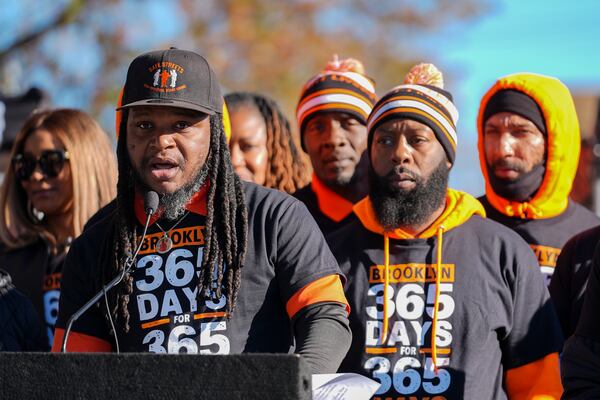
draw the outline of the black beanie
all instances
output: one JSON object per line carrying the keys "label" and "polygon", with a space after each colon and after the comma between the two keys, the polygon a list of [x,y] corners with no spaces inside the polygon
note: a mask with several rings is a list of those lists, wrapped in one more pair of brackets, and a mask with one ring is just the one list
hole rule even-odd
{"label": "black beanie", "polygon": [[515,113],[531,121],[545,135],[547,134],[545,120],[542,112],[539,106],[534,99],[523,92],[511,89],[507,89],[499,91],[492,96],[487,103],[483,115],[484,125],[488,118],[495,114],[503,112],[510,112]]}

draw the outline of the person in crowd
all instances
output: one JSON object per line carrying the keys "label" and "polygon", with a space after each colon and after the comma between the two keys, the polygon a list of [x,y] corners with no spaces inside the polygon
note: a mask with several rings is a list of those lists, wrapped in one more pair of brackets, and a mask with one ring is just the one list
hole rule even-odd
{"label": "person in crowd", "polygon": [[327,238],[347,280],[346,292],[351,308],[352,345],[339,371],[361,373],[382,383],[373,399],[405,398],[488,399],[560,398],[561,389],[557,351],[562,343],[560,328],[535,258],[530,248],[517,234],[496,222],[485,219],[482,205],[469,194],[448,188],[448,176],[456,156],[458,113],[450,93],[432,83],[442,80],[432,75],[417,73],[405,83],[392,89],[377,102],[367,122],[370,163],[370,194],[352,208],[358,218]]}
{"label": "person in crowd", "polygon": [[561,373],[565,391],[563,399],[595,399],[600,397],[600,321],[598,317],[598,310],[600,306],[600,246],[596,246],[587,278],[587,286],[577,326],[572,336],[566,341],[561,360]]}
{"label": "person in crowd", "polygon": [[479,155],[481,167],[485,181],[485,195],[480,198],[488,217],[516,231],[530,245],[537,257],[542,271],[549,283],[563,245],[576,234],[600,224],[600,220],[595,214],[568,198],[577,169],[580,149],[580,131],[574,103],[568,88],[556,78],[529,73],[518,73],[499,78],[482,98],[477,122]]}
{"label": "person in crowd", "polygon": [[0,351],[48,351],[48,339],[46,335],[46,331],[32,303],[27,297],[14,287],[9,274],[0,268]]}
{"label": "person in crowd", "polygon": [[594,251],[600,239],[600,225],[575,235],[565,244],[558,258],[556,267],[549,286],[549,291],[557,312],[565,338],[569,338],[575,331],[580,317],[589,276],[592,266]]}
{"label": "person in crowd", "polygon": [[[335,372],[352,341],[347,316],[348,311],[339,268],[316,224],[302,203],[284,193],[241,181],[232,168],[222,121],[222,98],[217,78],[206,60],[194,52],[171,48],[142,54],[133,60],[128,70],[121,103],[122,116],[117,147],[119,175],[116,200],[107,207],[113,210],[89,228],[73,243],[65,264],[58,322],[53,350],[60,350],[68,318],[119,273],[124,275],[122,282],[107,294],[107,306],[92,308],[76,322],[67,343],[67,351],[127,351],[165,353],[225,354],[247,352],[289,352],[295,342],[295,351],[304,357],[314,373]],[[146,217],[143,199],[150,190],[159,194],[158,210],[151,218],[147,236],[141,237]],[[157,70],[165,79],[155,85],[152,79]],[[132,260],[135,245],[142,245],[139,254]],[[174,81],[173,70],[177,72],[176,88],[166,87]]]}
{"label": "person in crowd", "polygon": [[374,81],[366,76],[362,63],[354,59],[339,60],[336,56],[322,72],[312,77],[304,86],[297,107],[297,118],[302,146],[310,158],[313,169],[312,182],[293,195],[306,205],[325,235],[330,233],[352,219],[352,206],[368,193],[368,185],[366,143],[366,120],[376,100]]}
{"label": "person in crowd", "polygon": [[47,351],[52,344],[54,327],[58,312],[62,266],[73,238],[81,234],[83,226],[94,213],[115,197],[116,161],[109,139],[97,122],[83,111],[72,109],[55,109],[33,113],[26,121],[15,139],[11,152],[11,161],[0,191],[0,207],[4,216],[0,220],[0,239],[2,243],[0,254],[0,266],[9,273],[15,286],[31,299],[40,317],[46,325],[48,340]]}
{"label": "person in crowd", "polygon": [[232,163],[235,171],[241,179],[267,187],[276,189],[289,193],[293,193],[306,185],[310,178],[303,155],[299,150],[291,131],[289,122],[275,101],[258,93],[244,92],[235,92],[225,95],[225,101],[229,110],[232,128],[232,133],[229,145]]}

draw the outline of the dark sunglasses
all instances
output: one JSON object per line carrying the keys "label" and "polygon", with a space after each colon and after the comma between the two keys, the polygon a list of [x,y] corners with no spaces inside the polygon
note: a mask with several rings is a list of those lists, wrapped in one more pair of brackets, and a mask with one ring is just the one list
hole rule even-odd
{"label": "dark sunglasses", "polygon": [[68,152],[61,150],[49,150],[43,152],[40,157],[36,159],[30,155],[20,154],[15,155],[12,160],[12,164],[17,178],[20,180],[25,180],[29,179],[35,170],[37,165],[39,165],[41,171],[47,178],[54,178],[60,173],[69,157]]}

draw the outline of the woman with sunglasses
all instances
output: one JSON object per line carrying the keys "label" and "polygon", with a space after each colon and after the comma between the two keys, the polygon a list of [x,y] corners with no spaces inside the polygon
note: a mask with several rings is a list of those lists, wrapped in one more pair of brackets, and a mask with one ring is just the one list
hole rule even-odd
{"label": "woman with sunglasses", "polygon": [[64,259],[73,238],[79,235],[88,219],[115,196],[117,171],[115,155],[107,136],[95,120],[82,111],[70,109],[59,109],[35,113],[26,122],[16,138],[12,148],[10,164],[0,191],[0,207],[4,216],[0,219],[0,239],[4,247],[0,253],[0,267],[6,269],[11,276],[14,284],[31,299],[46,327],[50,347],[52,343],[54,325],[58,311],[61,270]]}

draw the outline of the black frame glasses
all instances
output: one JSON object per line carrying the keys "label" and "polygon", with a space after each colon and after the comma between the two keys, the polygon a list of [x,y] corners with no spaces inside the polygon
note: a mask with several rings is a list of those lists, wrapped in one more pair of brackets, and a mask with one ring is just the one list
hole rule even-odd
{"label": "black frame glasses", "polygon": [[43,152],[38,159],[26,154],[18,154],[13,157],[12,162],[16,177],[20,180],[26,180],[30,178],[38,165],[43,175],[48,178],[53,178],[59,175],[65,164],[69,159],[69,155],[67,151],[61,150],[48,150]]}

